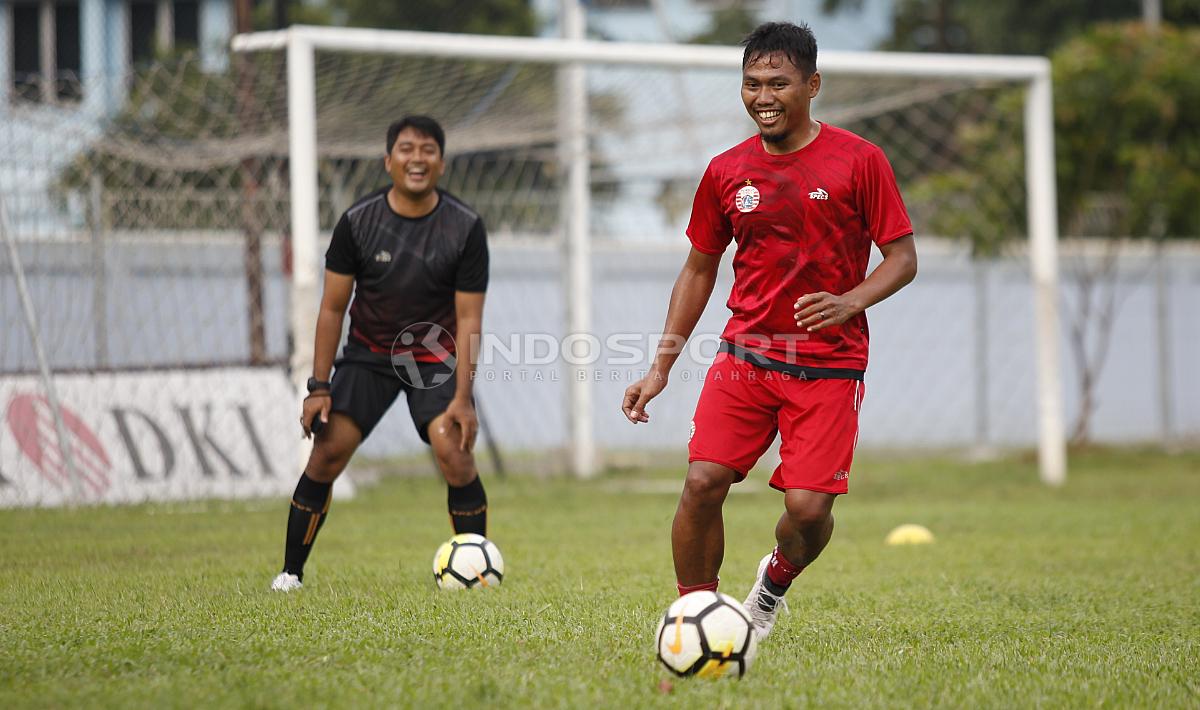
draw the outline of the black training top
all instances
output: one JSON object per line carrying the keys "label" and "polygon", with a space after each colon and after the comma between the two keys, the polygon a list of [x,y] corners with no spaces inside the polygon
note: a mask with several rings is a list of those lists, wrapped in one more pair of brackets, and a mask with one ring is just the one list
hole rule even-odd
{"label": "black training top", "polygon": [[445,351],[455,352],[453,337],[456,331],[455,291],[484,292],[487,286],[489,258],[484,224],[479,214],[448,192],[438,189],[439,204],[424,217],[409,218],[396,214],[387,202],[388,186],[363,197],[344,213],[335,227],[326,256],[326,269],[355,276],[355,294],[350,310],[351,319],[347,351],[357,345],[384,356],[406,351],[419,361],[443,361]]}

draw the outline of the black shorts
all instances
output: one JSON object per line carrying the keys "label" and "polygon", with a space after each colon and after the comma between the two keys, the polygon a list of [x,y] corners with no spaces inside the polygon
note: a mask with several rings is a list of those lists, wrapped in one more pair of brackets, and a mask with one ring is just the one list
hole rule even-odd
{"label": "black shorts", "polygon": [[337,362],[331,384],[331,411],[347,415],[356,423],[365,440],[402,391],[406,394],[410,415],[419,435],[424,442],[429,443],[428,427],[432,420],[444,412],[453,399],[456,389],[454,373],[441,363],[415,363],[421,377],[412,379],[416,382],[406,382],[391,368],[342,359]]}

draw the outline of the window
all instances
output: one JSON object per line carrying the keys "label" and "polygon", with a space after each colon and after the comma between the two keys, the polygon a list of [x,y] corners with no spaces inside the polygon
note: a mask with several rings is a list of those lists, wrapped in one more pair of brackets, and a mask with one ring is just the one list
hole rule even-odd
{"label": "window", "polygon": [[60,4],[56,7],[55,18],[55,37],[56,97],[60,100],[79,101],[82,97],[81,81],[80,10],[78,4]]}
{"label": "window", "polygon": [[[131,59],[135,67],[143,65],[154,60],[160,51],[169,52],[176,48],[196,48],[199,43],[199,0],[134,0],[130,4],[130,17]],[[167,17],[160,16],[165,12]]]}
{"label": "window", "polygon": [[155,59],[157,32],[157,3],[152,1],[130,3],[129,13],[130,19],[130,41],[131,59],[135,67],[143,65]]}
{"label": "window", "polygon": [[82,95],[79,79],[81,71],[80,24],[79,2],[56,2],[50,0],[39,2],[15,2],[11,4],[12,45],[11,49],[12,89],[15,99],[29,101],[78,101]]}
{"label": "window", "polygon": [[41,51],[39,19],[39,8],[37,4],[16,3],[12,6],[12,73],[13,89],[17,98],[32,101],[41,100]]}
{"label": "window", "polygon": [[195,48],[199,45],[199,3],[195,0],[177,0],[174,4],[174,39],[177,46]]}

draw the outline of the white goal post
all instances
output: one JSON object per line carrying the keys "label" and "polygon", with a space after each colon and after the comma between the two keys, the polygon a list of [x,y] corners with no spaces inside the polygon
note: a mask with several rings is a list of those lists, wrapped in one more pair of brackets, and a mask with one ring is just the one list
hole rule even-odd
{"label": "white goal post", "polygon": [[[286,30],[239,35],[232,40],[234,52],[286,51],[293,270],[291,318],[295,342],[292,374],[299,387],[311,368],[311,334],[314,330],[319,273],[318,165],[315,51],[370,53],[474,60],[538,62],[581,71],[588,65],[731,69],[740,68],[741,48],[460,35],[325,27],[294,26]],[[1041,479],[1054,486],[1066,481],[1064,405],[1059,348],[1057,219],[1051,73],[1047,58],[1018,57],[822,51],[818,65],[826,78],[860,76],[1008,81],[1024,86],[1024,186],[1035,323],[1037,433]],[[590,333],[587,302],[591,295],[586,276],[591,262],[588,215],[586,130],[586,96],[560,103],[563,156],[570,161],[561,242],[568,256],[570,277],[564,281],[571,333]],[[595,470],[590,380],[586,377],[571,377],[569,415],[572,462],[576,475],[588,475]]]}

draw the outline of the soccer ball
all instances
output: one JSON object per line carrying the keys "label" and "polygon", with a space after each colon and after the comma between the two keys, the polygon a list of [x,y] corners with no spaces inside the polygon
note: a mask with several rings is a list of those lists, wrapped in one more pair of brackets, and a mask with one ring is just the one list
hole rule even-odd
{"label": "soccer ball", "polygon": [[481,535],[470,533],[456,535],[439,547],[433,559],[433,574],[436,585],[441,589],[461,589],[498,587],[503,580],[504,563],[500,552],[495,544]]}
{"label": "soccer ball", "polygon": [[709,678],[739,678],[745,674],[756,655],[757,643],[751,620],[740,603],[728,595],[710,591],[699,591],[682,596],[669,606],[659,624],[656,633],[657,656],[663,665],[678,676],[695,676]]}

